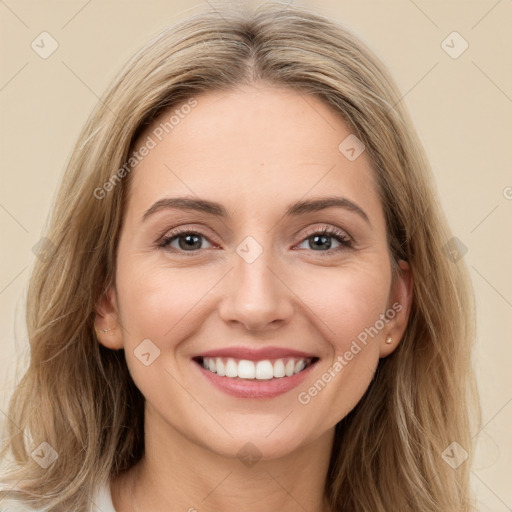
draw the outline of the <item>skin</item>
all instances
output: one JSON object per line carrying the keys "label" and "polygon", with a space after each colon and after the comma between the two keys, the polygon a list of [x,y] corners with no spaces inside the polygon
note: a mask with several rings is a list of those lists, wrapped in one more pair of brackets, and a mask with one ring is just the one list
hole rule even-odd
{"label": "skin", "polygon": [[[96,329],[114,329],[111,334],[99,334],[99,341],[112,350],[124,348],[130,373],[146,399],[145,414],[146,455],[136,467],[110,482],[114,505],[119,512],[135,510],[260,511],[327,511],[323,492],[336,424],[351,411],[365,393],[380,360],[395,350],[405,330],[410,310],[412,279],[408,265],[403,261],[394,282],[387,242],[385,219],[367,152],[350,162],[337,147],[352,132],[346,123],[318,98],[260,83],[227,92],[208,92],[196,97],[198,105],[135,167],[119,242],[115,285],[97,307]],[[320,358],[304,383],[283,395],[263,400],[234,398],[218,390],[193,370],[191,356],[210,349],[242,345],[246,347],[280,346],[314,353]],[[306,406],[298,402],[297,395],[312,386],[351,345],[356,336],[376,322],[396,301],[403,307]],[[163,209],[141,222],[142,214],[161,198],[178,196],[197,197],[222,203],[230,215],[224,220],[202,212]],[[345,197],[365,211],[370,223],[349,209],[333,208],[285,218],[284,211],[291,202],[334,195]],[[202,234],[194,253],[180,249],[178,238],[167,249],[156,246],[161,237],[179,226]],[[345,248],[333,236],[329,250],[311,240],[326,226],[342,231],[353,241],[353,248]],[[261,245],[263,253],[250,264],[238,255],[235,248],[249,235]],[[151,339],[161,354],[147,367],[133,353],[143,339]],[[236,453],[250,441],[263,457],[251,468],[243,464]],[[140,144],[169,113],[164,113],[141,137]]]}

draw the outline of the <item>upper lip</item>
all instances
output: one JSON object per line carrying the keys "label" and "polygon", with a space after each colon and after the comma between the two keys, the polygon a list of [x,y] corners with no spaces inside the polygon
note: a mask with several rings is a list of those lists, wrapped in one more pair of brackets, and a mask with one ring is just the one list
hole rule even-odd
{"label": "upper lip", "polygon": [[258,348],[240,347],[227,347],[205,351],[195,355],[192,359],[207,357],[219,357],[257,361],[269,359],[294,358],[302,358],[306,359],[311,358],[319,358],[315,354],[281,347],[262,347]]}

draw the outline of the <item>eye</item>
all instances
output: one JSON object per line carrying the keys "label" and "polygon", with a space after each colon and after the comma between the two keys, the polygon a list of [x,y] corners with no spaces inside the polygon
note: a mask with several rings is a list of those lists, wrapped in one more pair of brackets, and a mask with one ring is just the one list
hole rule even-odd
{"label": "eye", "polygon": [[[211,248],[212,246],[206,237],[202,234],[198,232],[189,230],[173,231],[162,238],[158,245],[163,248],[171,248],[179,250],[179,251],[192,252],[207,248]],[[205,248],[203,245],[203,241],[207,241],[210,246]]]}
{"label": "eye", "polygon": [[[353,247],[353,243],[350,237],[343,231],[330,226],[324,226],[321,228],[311,229],[305,233],[305,238],[297,247],[304,249],[309,249],[315,252],[330,253],[328,254]],[[203,249],[213,248],[214,246],[205,235],[197,231],[189,229],[177,229],[167,234],[157,243],[158,247],[168,250],[171,249],[178,252],[182,252],[195,253]],[[306,244],[306,247],[300,247]]]}
{"label": "eye", "polygon": [[[317,228],[306,232],[306,238],[298,247],[304,244],[308,245],[302,248],[310,249],[316,252],[334,252],[352,247],[353,243],[349,236],[343,231],[329,226],[325,226],[320,229]],[[333,239],[334,241],[334,248],[333,245]]]}

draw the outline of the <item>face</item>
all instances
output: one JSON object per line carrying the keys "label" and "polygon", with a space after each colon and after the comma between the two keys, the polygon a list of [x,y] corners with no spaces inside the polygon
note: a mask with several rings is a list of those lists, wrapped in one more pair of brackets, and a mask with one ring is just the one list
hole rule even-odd
{"label": "face", "polygon": [[100,342],[112,349],[124,348],[130,374],[146,399],[146,421],[219,454],[232,456],[247,442],[253,443],[265,458],[280,457],[327,435],[364,395],[379,362],[397,347],[407,322],[412,282],[408,266],[401,262],[401,272],[393,279],[383,211],[369,157],[364,150],[359,156],[341,143],[352,133],[348,125],[321,100],[283,88],[256,85],[227,92],[212,92],[196,96],[191,108],[175,107],[178,111],[167,135],[161,124],[169,121],[172,112],[165,112],[140,138],[137,147],[153,146],[134,169],[119,242],[115,285],[97,309],[96,328],[116,328],[113,335],[100,334]]}

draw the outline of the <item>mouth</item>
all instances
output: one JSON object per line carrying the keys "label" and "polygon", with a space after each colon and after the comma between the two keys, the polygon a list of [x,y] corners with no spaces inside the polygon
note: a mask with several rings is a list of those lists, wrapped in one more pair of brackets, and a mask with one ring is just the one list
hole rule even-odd
{"label": "mouth", "polygon": [[229,379],[258,380],[269,380],[290,377],[302,372],[317,361],[318,357],[308,358],[300,358],[294,357],[273,359],[256,360],[215,357],[207,357],[199,356],[193,359],[206,370],[221,377],[225,377]]}
{"label": "mouth", "polygon": [[247,351],[243,350],[225,349],[227,350],[212,351],[192,357],[193,365],[205,379],[217,389],[236,398],[254,398],[261,399],[272,398],[290,391],[301,383],[320,359],[316,356],[302,352],[280,349]]}

